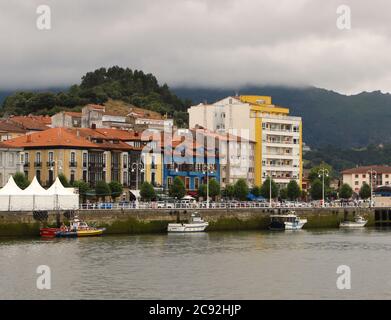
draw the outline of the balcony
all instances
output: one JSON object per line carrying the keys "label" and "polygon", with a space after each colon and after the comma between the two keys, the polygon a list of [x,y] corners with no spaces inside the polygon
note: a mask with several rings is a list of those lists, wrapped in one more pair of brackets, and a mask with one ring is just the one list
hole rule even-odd
{"label": "balcony", "polygon": [[42,162],[40,161],[35,161],[34,163],[34,167],[42,167]]}
{"label": "balcony", "polygon": [[30,162],[24,162],[23,165],[25,168],[30,167]]}
{"label": "balcony", "polygon": [[157,169],[157,165],[154,163],[151,164],[151,169]]}
{"label": "balcony", "polygon": [[75,161],[70,161],[69,164],[70,167],[77,167],[77,162]]}

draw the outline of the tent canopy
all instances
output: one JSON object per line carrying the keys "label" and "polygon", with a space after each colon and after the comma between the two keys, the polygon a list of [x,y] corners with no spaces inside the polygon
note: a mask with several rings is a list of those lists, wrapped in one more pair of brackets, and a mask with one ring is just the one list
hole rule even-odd
{"label": "tent canopy", "polygon": [[74,210],[79,208],[79,195],[76,193],[74,188],[66,188],[62,185],[61,181],[57,178],[51,187],[47,190],[43,188],[35,177],[28,187],[23,190],[18,187],[11,175],[5,186],[0,191],[0,211],[20,211],[43,210]]}
{"label": "tent canopy", "polygon": [[22,189],[18,187],[13,178],[13,176],[10,176],[8,181],[6,185],[2,188],[0,190],[0,194],[3,195],[16,195],[21,193],[22,191]]}

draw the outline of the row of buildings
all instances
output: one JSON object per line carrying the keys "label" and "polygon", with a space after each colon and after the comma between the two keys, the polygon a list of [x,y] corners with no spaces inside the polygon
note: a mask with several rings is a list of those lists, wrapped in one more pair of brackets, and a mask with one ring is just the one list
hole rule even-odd
{"label": "row of buildings", "polygon": [[142,182],[146,181],[163,190],[167,190],[175,177],[181,177],[189,194],[196,193],[200,185],[210,178],[215,178],[223,188],[241,178],[247,179],[249,186],[260,185],[270,175],[280,186],[286,186],[292,178],[302,185],[302,121],[300,117],[289,116],[289,109],[272,104],[271,96],[231,96],[211,104],[200,104],[189,108],[189,129],[176,129],[173,120],[148,110],[132,107],[114,110],[98,105],[86,105],[81,112],[61,112],[51,117],[11,117],[0,122],[1,143],[0,148],[0,167],[4,168],[1,174],[0,183],[4,184],[10,174],[20,170],[31,180],[35,175],[43,186],[49,186],[59,173],[63,173],[70,181],[81,180],[85,181],[93,187],[97,181],[117,181],[123,184],[126,191],[137,190]]}

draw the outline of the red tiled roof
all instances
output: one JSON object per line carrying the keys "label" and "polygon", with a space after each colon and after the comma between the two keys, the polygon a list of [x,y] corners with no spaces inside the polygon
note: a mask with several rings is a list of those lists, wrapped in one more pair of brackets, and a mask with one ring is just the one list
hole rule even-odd
{"label": "red tiled roof", "polygon": [[30,116],[13,116],[9,117],[8,121],[28,130],[44,130],[48,129],[50,124],[51,124],[51,118],[47,116],[34,116],[28,115]]}
{"label": "red tiled roof", "polygon": [[[37,148],[40,147],[71,147],[103,149],[132,150],[132,147],[123,142],[119,141],[115,143],[108,141],[104,135],[89,135],[91,129],[85,130],[87,129],[56,128],[52,128],[47,130],[30,134],[5,141],[4,144],[10,147]],[[94,142],[91,137],[100,138],[102,142]]]}
{"label": "red tiled roof", "polygon": [[142,133],[133,131],[122,130],[118,129],[104,128],[97,128],[96,131],[108,137],[111,137],[116,138],[123,141],[128,141],[141,140]]}
{"label": "red tiled roof", "polygon": [[364,166],[348,169],[345,170],[340,173],[345,174],[365,174],[372,169],[372,170],[376,171],[377,174],[387,173],[391,173],[391,166],[384,166],[378,165],[375,165],[371,166]]}
{"label": "red tiled roof", "polygon": [[4,121],[0,121],[0,131],[3,132],[9,132],[22,133],[26,133],[27,131],[27,130],[14,124],[15,123],[10,122],[7,120],[2,120]]}

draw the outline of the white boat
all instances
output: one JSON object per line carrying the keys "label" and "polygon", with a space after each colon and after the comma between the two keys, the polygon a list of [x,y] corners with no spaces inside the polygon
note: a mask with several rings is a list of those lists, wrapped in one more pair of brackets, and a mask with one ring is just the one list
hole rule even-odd
{"label": "white boat", "polygon": [[209,223],[203,220],[201,216],[197,213],[193,213],[190,218],[190,221],[187,223],[169,223],[168,226],[168,232],[203,232],[209,224]]}
{"label": "white boat", "polygon": [[294,211],[291,211],[287,214],[271,215],[270,218],[271,218],[271,222],[269,226],[269,229],[278,231],[279,230],[298,230],[302,229],[305,224],[306,222],[307,224],[307,219],[298,217],[295,213]]}
{"label": "white boat", "polygon": [[344,221],[340,222],[340,228],[361,228],[365,226],[367,222],[362,216],[356,216],[354,221]]}

